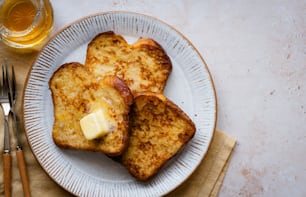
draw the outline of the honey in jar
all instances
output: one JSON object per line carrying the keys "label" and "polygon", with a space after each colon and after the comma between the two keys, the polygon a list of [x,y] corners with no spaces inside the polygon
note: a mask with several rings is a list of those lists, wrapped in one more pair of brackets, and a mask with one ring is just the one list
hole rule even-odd
{"label": "honey in jar", "polygon": [[21,49],[33,49],[41,45],[46,38],[49,34],[52,28],[53,24],[53,11],[49,0],[5,0],[0,6],[0,28],[1,38],[4,43],[14,48]]}

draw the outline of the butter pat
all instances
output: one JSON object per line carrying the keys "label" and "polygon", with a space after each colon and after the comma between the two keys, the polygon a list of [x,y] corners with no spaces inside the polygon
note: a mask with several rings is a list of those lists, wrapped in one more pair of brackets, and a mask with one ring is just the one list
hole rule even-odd
{"label": "butter pat", "polygon": [[87,138],[85,139],[92,140],[101,137],[114,130],[115,128],[114,124],[111,123],[111,120],[110,120],[102,109],[99,109],[83,117],[80,121],[80,125],[84,135]]}

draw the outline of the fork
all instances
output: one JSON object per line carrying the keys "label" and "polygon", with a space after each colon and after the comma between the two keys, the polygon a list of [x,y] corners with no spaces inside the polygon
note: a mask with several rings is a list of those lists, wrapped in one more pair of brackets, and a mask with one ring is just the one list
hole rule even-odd
{"label": "fork", "polygon": [[19,130],[17,127],[17,116],[15,111],[16,93],[16,82],[15,75],[14,66],[12,66],[12,75],[11,80],[7,74],[7,76],[9,89],[9,93],[10,111],[11,114],[13,119],[13,128],[15,132],[17,145],[16,148],[16,156],[20,175],[24,194],[24,197],[29,197],[31,196],[30,191],[26,166],[23,150],[20,141],[19,136],[20,138]]}
{"label": "fork", "polygon": [[11,107],[9,106],[11,106],[9,98],[9,91],[8,68],[6,61],[3,63],[6,65],[2,65],[2,82],[0,86],[0,99],[1,107],[3,111],[4,115],[4,142],[3,163],[4,168],[3,166],[4,173],[3,171],[4,178],[3,176],[4,182],[4,187],[5,197],[10,197],[11,195],[11,163],[10,146],[10,142],[9,121],[9,115]]}

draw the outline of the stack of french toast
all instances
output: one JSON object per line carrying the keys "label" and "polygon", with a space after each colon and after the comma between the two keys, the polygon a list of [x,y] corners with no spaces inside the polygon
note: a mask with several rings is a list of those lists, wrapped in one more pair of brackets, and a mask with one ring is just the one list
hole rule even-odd
{"label": "stack of french toast", "polygon": [[119,162],[137,179],[143,181],[148,180],[157,173],[160,168],[171,158],[179,152],[182,148],[194,135],[196,130],[195,125],[186,113],[164,95],[163,92],[172,69],[172,62],[162,47],[155,41],[149,38],[140,38],[134,44],[129,44],[124,37],[113,32],[104,32],[99,34],[88,44],[85,63],[73,62],[62,64],[49,81],[54,107],[54,119],[52,135],[54,143],[61,148],[101,152],[111,157],[119,158]]}

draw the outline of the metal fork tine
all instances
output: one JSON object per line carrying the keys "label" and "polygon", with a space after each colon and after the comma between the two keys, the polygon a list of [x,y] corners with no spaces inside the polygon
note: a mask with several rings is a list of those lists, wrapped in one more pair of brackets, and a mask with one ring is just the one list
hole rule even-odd
{"label": "metal fork tine", "polygon": [[13,103],[13,96],[12,87],[9,71],[8,65],[7,62],[5,66],[6,82],[6,89],[7,87],[6,91],[7,90],[6,94],[8,94],[9,100],[9,102],[12,109]]}
{"label": "metal fork tine", "polygon": [[16,81],[15,74],[14,65],[12,65],[12,88],[13,96],[13,100],[15,100],[16,96]]}
{"label": "metal fork tine", "polygon": [[4,65],[2,65],[2,77],[1,90],[1,95],[4,95],[5,81]]}
{"label": "metal fork tine", "polygon": [[4,88],[4,95],[5,93],[7,97],[8,95],[10,105],[11,107],[13,103],[12,102],[12,97],[10,83],[10,79],[8,65],[6,61],[5,62],[5,66],[4,70],[5,68],[4,74],[5,72],[4,83],[5,81]]}
{"label": "metal fork tine", "polygon": [[6,60],[6,58],[4,62],[3,78],[3,84],[4,94],[8,94],[9,88],[9,77],[8,68],[8,64]]}
{"label": "metal fork tine", "polygon": [[6,61],[5,68],[5,77],[6,81],[5,79],[5,86],[7,92],[8,90],[9,84],[9,80],[8,65]]}

